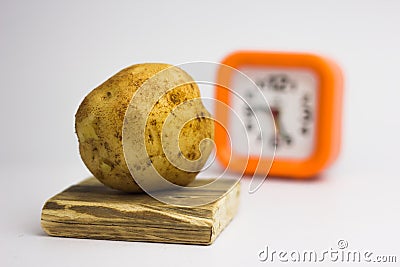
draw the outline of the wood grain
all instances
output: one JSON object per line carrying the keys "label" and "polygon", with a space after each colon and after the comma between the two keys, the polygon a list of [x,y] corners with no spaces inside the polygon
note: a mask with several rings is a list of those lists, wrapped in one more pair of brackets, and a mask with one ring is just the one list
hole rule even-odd
{"label": "wood grain", "polygon": [[[51,198],[46,202],[42,210],[41,224],[45,232],[52,236],[133,241],[139,241],[209,245],[229,223],[237,211],[239,200],[240,184],[235,181],[226,179],[219,179],[214,182],[211,190],[195,191],[177,195],[172,192],[164,192],[171,197],[179,197],[179,201],[187,205],[199,198],[214,199],[216,195],[224,195],[217,200],[205,205],[194,207],[184,207],[171,205],[160,202],[145,194],[128,194],[107,188],[92,177],[72,186]],[[203,185],[214,180],[211,179],[198,179],[189,185],[194,187]]]}

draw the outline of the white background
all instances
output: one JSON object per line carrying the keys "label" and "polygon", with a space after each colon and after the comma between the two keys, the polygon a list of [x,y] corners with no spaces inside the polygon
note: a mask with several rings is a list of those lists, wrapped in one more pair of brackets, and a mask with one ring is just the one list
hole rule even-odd
{"label": "white background", "polygon": [[[381,255],[396,255],[400,262],[399,172],[400,124],[399,86],[400,38],[400,3],[395,1],[200,1],[124,1],[39,1],[0,1],[0,48],[1,128],[0,135],[1,189],[0,266],[96,266],[105,265],[144,266],[154,264],[192,266],[222,265],[227,266],[268,265],[258,261],[257,254],[265,246],[278,250],[323,250],[336,247],[339,239],[348,240],[350,250],[369,250]],[[255,195],[247,194],[248,180],[243,180],[240,212],[211,247],[67,239],[47,237],[40,228],[40,209],[48,198],[67,186],[90,175],[79,158],[74,127],[74,114],[80,102],[88,92],[119,70],[132,64],[146,62],[164,62],[175,64],[196,60],[219,61],[228,53],[238,49],[305,51],[319,53],[332,57],[342,66],[346,77],[344,108],[343,148],[339,160],[316,181],[302,182],[270,178]],[[211,91],[202,94],[212,96]]]}

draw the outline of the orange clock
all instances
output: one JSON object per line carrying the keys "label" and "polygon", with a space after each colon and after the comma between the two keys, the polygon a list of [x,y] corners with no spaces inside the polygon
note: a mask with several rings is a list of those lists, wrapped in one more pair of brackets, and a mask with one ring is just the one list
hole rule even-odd
{"label": "orange clock", "polygon": [[220,68],[217,73],[216,84],[216,100],[223,105],[216,105],[215,112],[216,125],[215,130],[215,140],[217,151],[217,157],[221,163],[233,171],[255,174],[299,178],[308,178],[313,177],[327,167],[337,158],[340,147],[343,81],[340,68],[331,60],[317,55],[305,53],[289,53],[240,51],[231,54],[224,59]]}

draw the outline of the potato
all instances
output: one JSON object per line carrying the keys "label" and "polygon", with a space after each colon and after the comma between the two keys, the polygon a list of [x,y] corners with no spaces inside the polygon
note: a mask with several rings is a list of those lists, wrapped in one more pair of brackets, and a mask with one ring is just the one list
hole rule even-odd
{"label": "potato", "polygon": [[[175,74],[164,79],[148,80],[155,75],[161,75],[163,71],[171,69],[172,65],[156,63],[145,63],[131,66],[120,71],[88,94],[80,105],[75,117],[75,127],[79,142],[79,150],[83,161],[87,167],[98,180],[109,187],[127,192],[140,192],[141,189],[129,171],[128,166],[132,168],[132,164],[127,165],[124,153],[122,133],[123,133],[124,121],[128,122],[131,118],[124,116],[145,117],[144,138],[147,155],[138,155],[148,158],[157,172],[165,179],[176,185],[185,186],[195,179],[198,171],[189,171],[179,166],[174,166],[164,152],[161,137],[163,125],[170,113],[181,104],[200,97],[200,92],[198,87],[191,77],[185,72],[177,67],[173,67]],[[180,150],[175,157],[183,157],[189,161],[202,160],[196,164],[202,168],[212,149],[211,143],[206,143],[204,149],[199,150],[200,143],[204,138],[213,139],[214,131],[214,122],[208,118],[209,114],[200,101],[194,102],[196,114],[195,118],[182,125],[176,125],[180,130],[178,136],[163,137],[163,142],[171,142],[177,138]],[[146,81],[153,82],[145,89],[162,88],[166,86],[164,82],[171,78],[185,83],[165,92],[163,96],[155,102],[151,111],[148,115],[141,111],[141,103],[137,103],[137,107],[132,107],[133,112],[126,113],[133,96]],[[149,167],[145,163],[135,167],[145,170]],[[128,153],[140,153],[133,146]],[[140,127],[140,125],[125,124],[126,127]],[[149,179],[152,177],[134,177],[141,179]],[[144,176],[147,171],[143,171]]]}

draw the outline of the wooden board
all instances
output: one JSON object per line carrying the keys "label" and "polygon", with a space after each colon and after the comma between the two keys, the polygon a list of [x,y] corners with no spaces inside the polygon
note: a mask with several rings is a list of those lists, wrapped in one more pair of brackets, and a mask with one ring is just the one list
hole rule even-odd
{"label": "wooden board", "polygon": [[[107,188],[92,177],[72,186],[51,198],[46,202],[42,210],[41,223],[45,232],[52,236],[82,238],[134,241],[197,244],[210,245],[219,234],[228,224],[237,212],[239,200],[240,184],[235,181],[226,179],[219,179],[214,182],[212,189],[205,192],[189,193],[178,197],[186,204],[197,197],[214,199],[217,194],[225,193],[222,197],[211,203],[202,206],[192,207],[179,207],[160,202],[145,194],[128,194]],[[199,186],[210,182],[212,180],[195,180],[190,186]],[[173,197],[172,192],[165,192]]]}

